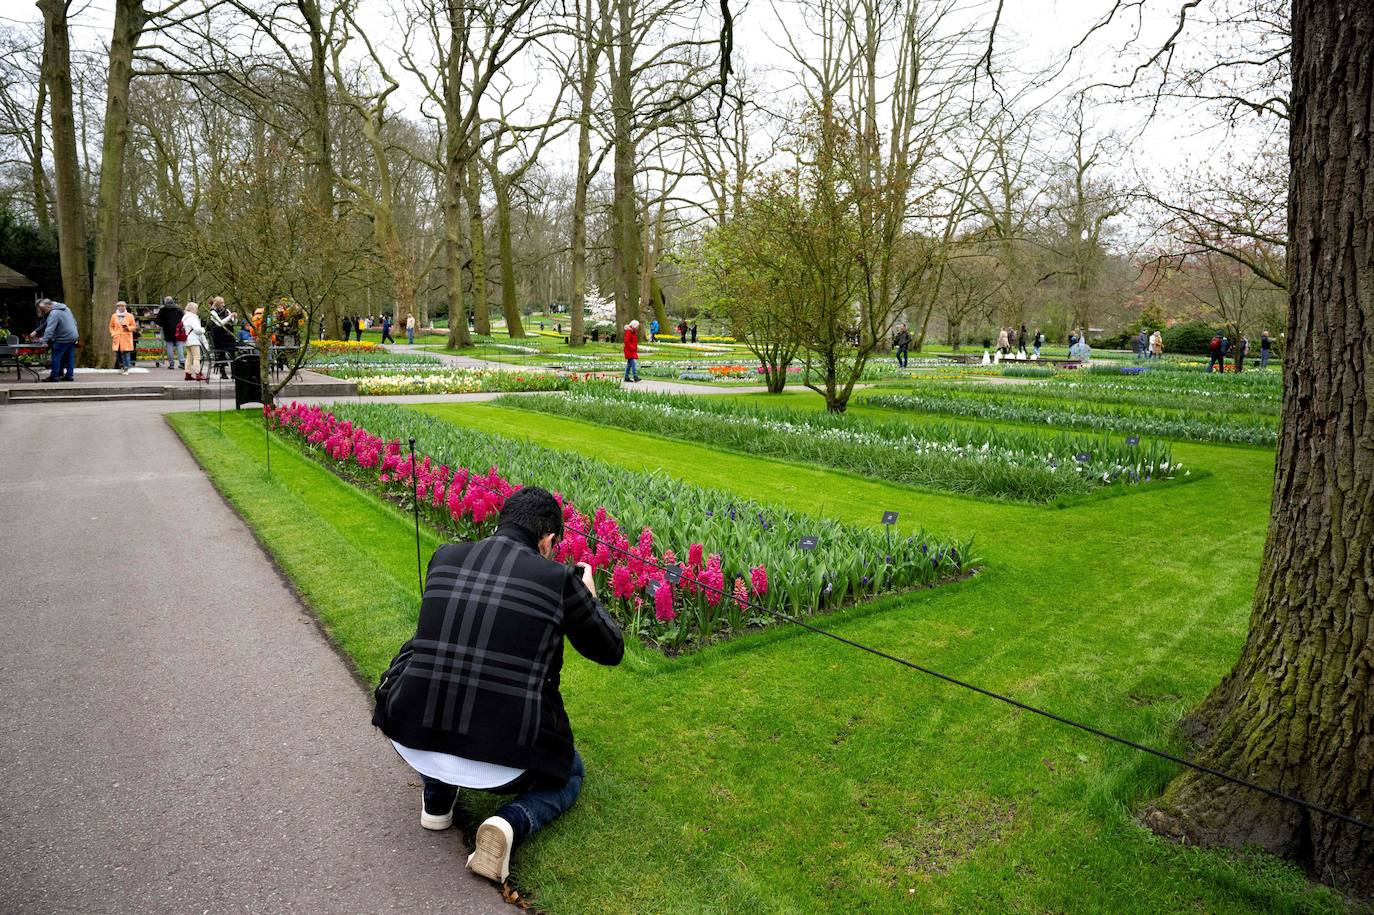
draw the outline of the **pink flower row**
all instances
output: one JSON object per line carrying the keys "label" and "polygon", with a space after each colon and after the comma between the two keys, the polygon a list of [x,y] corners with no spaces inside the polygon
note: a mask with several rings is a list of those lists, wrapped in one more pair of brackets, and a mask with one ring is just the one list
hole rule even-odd
{"label": "pink flower row", "polygon": [[[294,403],[266,410],[270,424],[322,450],[332,459],[375,474],[379,484],[413,496],[434,511],[446,511],[452,522],[482,525],[495,520],[508,496],[518,490],[492,466],[485,474],[433,461],[427,454],[413,463],[398,440],[387,441],[316,406]],[[589,515],[580,511],[559,492],[554,493],[564,512],[565,531],[556,551],[559,562],[585,562],[598,572],[609,571],[611,594],[639,611],[645,591],[651,592],[656,620],[666,623],[676,619],[675,598],[701,600],[716,607],[724,597],[725,578],[719,553],[706,555],[702,543],[690,544],[686,563],[680,562],[671,548],[655,554],[653,531],[645,526],[632,544],[618,521],[601,506]],[[750,569],[749,583],[736,576],[730,596],[740,606],[768,591],[768,574],[762,563]],[[676,571],[677,583],[672,585],[667,569]]]}

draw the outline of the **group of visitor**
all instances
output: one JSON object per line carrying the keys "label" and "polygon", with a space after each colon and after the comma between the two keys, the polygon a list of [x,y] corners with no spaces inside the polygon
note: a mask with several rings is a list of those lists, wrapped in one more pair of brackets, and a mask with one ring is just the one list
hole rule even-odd
{"label": "group of visitor", "polygon": [[[396,323],[393,315],[385,314],[379,318],[371,316],[344,316],[341,320],[341,338],[345,341],[353,340],[355,333],[357,342],[362,342],[364,331],[379,327],[381,333],[381,343],[397,343],[392,332]],[[404,325],[408,344],[413,346],[417,323],[413,314],[407,317]],[[324,340],[326,330],[325,319],[321,316],[319,326],[319,338]]]}
{"label": "group of visitor", "polygon": [[[1233,342],[1224,331],[1218,331],[1209,342],[1209,360],[1207,368],[1208,373],[1216,372],[1225,373],[1228,355],[1232,360],[1232,371],[1236,373],[1243,372],[1245,360],[1249,354],[1249,340],[1243,333]],[[1264,331],[1261,336],[1260,345],[1260,369],[1267,368],[1272,349],[1272,339],[1268,331]]]}
{"label": "group of visitor", "polygon": [[1007,327],[999,329],[996,348],[998,353],[1004,358],[1009,357],[1014,353],[1018,358],[1025,359],[1033,353],[1035,357],[1039,359],[1041,348],[1045,342],[1045,336],[1038,327],[1033,334],[1028,333],[1027,326],[1023,323],[1018,331],[1015,327]]}
{"label": "group of visitor", "polygon": [[[216,295],[209,300],[208,326],[200,319],[198,302],[188,302],[183,309],[173,296],[165,296],[154,320],[162,334],[169,369],[183,371],[185,380],[208,381],[204,360],[207,354],[223,379],[227,377],[229,364],[242,333],[252,337],[247,321],[241,333],[235,331],[238,324],[235,314],[226,306],[224,297]],[[130,349],[136,349],[136,340],[128,341],[121,337],[114,337],[117,356],[125,343],[131,343]],[[133,360],[132,351],[123,357],[121,369],[126,374]],[[115,320],[119,317],[119,308],[126,303],[120,302],[111,321],[111,335],[115,336]],[[161,366],[158,359],[154,367]]]}
{"label": "group of visitor", "polygon": [[1142,327],[1138,335],[1132,338],[1132,348],[1134,357],[1138,359],[1157,359],[1162,358],[1164,347],[1161,331],[1156,330],[1152,333],[1146,328]]}

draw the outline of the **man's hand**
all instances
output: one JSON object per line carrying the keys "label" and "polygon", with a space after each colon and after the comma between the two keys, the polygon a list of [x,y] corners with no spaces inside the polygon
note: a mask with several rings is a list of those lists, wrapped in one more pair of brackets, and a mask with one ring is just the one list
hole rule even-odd
{"label": "man's hand", "polygon": [[577,563],[576,568],[581,571],[582,580],[584,584],[593,597],[597,598],[597,591],[592,568],[587,563]]}

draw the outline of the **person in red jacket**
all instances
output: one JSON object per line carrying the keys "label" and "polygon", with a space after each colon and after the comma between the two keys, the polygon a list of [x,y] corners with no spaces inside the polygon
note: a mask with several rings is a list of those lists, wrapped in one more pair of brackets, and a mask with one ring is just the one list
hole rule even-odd
{"label": "person in red jacket", "polygon": [[624,379],[625,382],[639,382],[637,370],[638,344],[638,336],[639,320],[632,320],[625,328],[623,336],[623,353],[627,362]]}

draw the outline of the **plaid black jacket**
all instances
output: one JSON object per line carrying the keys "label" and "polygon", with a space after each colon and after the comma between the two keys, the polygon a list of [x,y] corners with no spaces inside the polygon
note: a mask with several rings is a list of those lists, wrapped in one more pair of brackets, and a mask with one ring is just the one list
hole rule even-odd
{"label": "plaid black jacket", "polygon": [[406,746],[519,768],[560,781],[568,779],[573,755],[573,735],[559,691],[565,634],[579,653],[601,664],[615,665],[623,658],[624,644],[620,629],[571,568],[539,556],[533,537],[520,528],[507,525],[482,542],[441,545],[430,561],[415,636],[402,647],[377,688],[373,722],[389,737]]}

